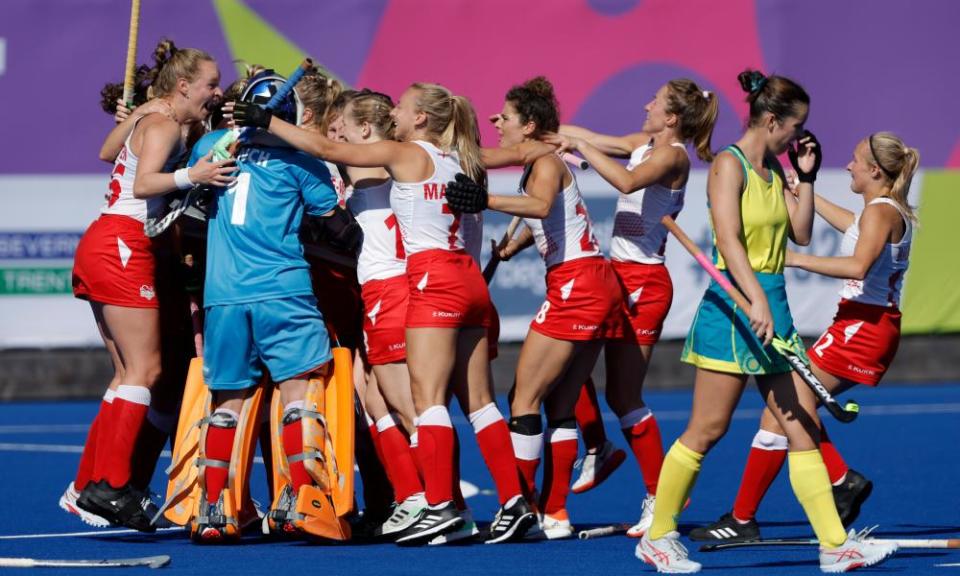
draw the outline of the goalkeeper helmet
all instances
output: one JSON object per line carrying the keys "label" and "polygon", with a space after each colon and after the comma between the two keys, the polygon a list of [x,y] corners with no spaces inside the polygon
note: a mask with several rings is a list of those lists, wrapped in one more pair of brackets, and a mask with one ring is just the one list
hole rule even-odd
{"label": "goalkeeper helmet", "polygon": [[[265,108],[269,102],[285,83],[286,79],[269,68],[258,73],[250,78],[240,97],[241,101],[252,103]],[[298,126],[302,118],[303,105],[295,90],[290,90],[288,94],[271,108],[273,115]]]}

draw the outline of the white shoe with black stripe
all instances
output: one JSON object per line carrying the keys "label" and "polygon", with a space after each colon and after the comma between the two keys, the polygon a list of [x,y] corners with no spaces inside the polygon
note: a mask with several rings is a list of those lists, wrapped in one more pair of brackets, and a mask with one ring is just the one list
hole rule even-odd
{"label": "white shoe with black stripe", "polygon": [[760,539],[760,533],[758,524],[753,518],[745,524],[734,518],[732,513],[726,513],[717,521],[709,525],[692,529],[688,535],[691,540],[702,541],[748,542]]}
{"label": "white shoe with black stripe", "polygon": [[494,544],[507,541],[522,539],[533,525],[537,523],[536,516],[522,496],[518,495],[509,501],[499,509],[490,526],[488,539],[485,544]]}
{"label": "white shoe with black stripe", "polygon": [[424,544],[435,536],[455,531],[464,525],[464,520],[452,500],[435,506],[428,506],[416,522],[400,534],[395,543],[402,545],[417,545]]}
{"label": "white shoe with black stripe", "polygon": [[386,536],[399,533],[405,530],[415,523],[420,517],[426,508],[427,504],[424,493],[420,492],[409,497],[396,506],[390,517],[385,521],[381,527],[380,534]]}

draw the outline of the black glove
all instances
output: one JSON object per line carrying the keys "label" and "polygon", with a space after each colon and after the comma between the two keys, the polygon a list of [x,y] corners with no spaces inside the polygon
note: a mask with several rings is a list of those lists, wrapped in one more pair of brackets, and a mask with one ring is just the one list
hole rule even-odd
{"label": "black glove", "polygon": [[325,244],[348,254],[355,254],[363,239],[362,229],[351,213],[337,205],[327,216],[318,216],[307,214],[303,222],[302,229],[308,240],[315,244]]}
{"label": "black glove", "polygon": [[268,110],[256,104],[238,101],[234,104],[233,119],[238,126],[268,129],[273,114]]}
{"label": "black glove", "polygon": [[[817,174],[820,168],[822,159],[822,149],[815,135],[806,129],[804,135],[799,138],[795,146],[792,145],[788,147],[788,156],[794,170],[797,174],[799,182],[811,184],[815,182]],[[799,167],[797,149],[805,149],[808,142],[813,144],[812,152],[814,155],[814,165],[809,172],[805,172]]]}
{"label": "black glove", "polygon": [[488,194],[487,189],[474,181],[468,175],[461,173],[456,173],[455,180],[447,182],[446,195],[447,204],[453,209],[463,213],[477,213],[482,211],[487,208],[488,202]]}

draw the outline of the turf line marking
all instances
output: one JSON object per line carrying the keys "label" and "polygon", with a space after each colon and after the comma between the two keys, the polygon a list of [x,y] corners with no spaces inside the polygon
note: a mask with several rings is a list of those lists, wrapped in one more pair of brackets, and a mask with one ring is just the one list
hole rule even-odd
{"label": "turf line marking", "polygon": [[65,425],[6,425],[0,426],[0,434],[45,434],[68,433],[85,433],[89,430],[90,424],[67,424]]}
{"label": "turf line marking", "polygon": [[[57,538],[79,537],[88,536],[121,535],[128,534],[140,534],[141,532],[131,529],[114,529],[110,530],[98,530],[77,532],[55,533],[24,534],[10,535],[0,535],[0,540],[15,540],[34,539]],[[159,528],[156,532],[167,532],[177,530],[184,530],[184,527],[176,526],[177,527]]]}

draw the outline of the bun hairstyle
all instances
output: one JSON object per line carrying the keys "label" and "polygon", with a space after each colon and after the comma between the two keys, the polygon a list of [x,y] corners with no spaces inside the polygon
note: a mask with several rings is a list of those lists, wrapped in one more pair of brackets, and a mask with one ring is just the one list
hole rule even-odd
{"label": "bun hairstyle", "polygon": [[351,112],[350,116],[358,123],[366,122],[371,125],[381,138],[392,140],[394,136],[394,124],[390,114],[395,105],[390,97],[384,94],[367,89],[362,89],[350,99]]}
{"label": "bun hairstyle", "polygon": [[520,85],[512,87],[507,93],[505,99],[513,104],[518,113],[522,125],[532,121],[536,127],[532,136],[536,137],[545,132],[556,132],[559,128],[559,107],[552,84],[545,76],[538,76]]}
{"label": "bun hairstyle", "polygon": [[716,93],[703,90],[691,80],[682,78],[669,81],[667,96],[667,112],[678,116],[679,120],[678,132],[682,140],[692,142],[694,146],[698,157],[705,162],[711,162],[714,156],[711,147],[712,133],[718,116],[719,104],[719,99]]}
{"label": "bun hairstyle", "polygon": [[760,121],[764,113],[770,112],[777,120],[782,121],[789,117],[799,115],[801,106],[809,106],[810,98],[806,91],[797,83],[786,77],[775,75],[766,76],[761,72],[748,69],[738,75],[738,80],[743,90],[749,94],[746,99],[750,107],[749,126],[754,126]]}
{"label": "bun hairstyle", "polygon": [[890,184],[890,197],[914,223],[917,219],[907,200],[912,179],[919,165],[920,156],[917,149],[909,147],[895,134],[891,132],[877,132],[869,136],[867,140],[872,157],[871,162],[879,168]]}
{"label": "bun hairstyle", "polygon": [[[178,50],[171,39],[162,39],[154,49],[153,58],[154,63],[152,67],[144,64],[137,67],[134,76],[132,103],[134,107],[139,106],[155,96],[153,86],[162,68]],[[117,100],[121,99],[123,94],[123,83],[107,83],[101,91],[101,107],[106,113],[113,115],[116,110]]]}
{"label": "bun hairstyle", "polygon": [[471,104],[465,97],[452,94],[448,89],[438,84],[424,83],[415,83],[410,87],[418,91],[417,108],[427,116],[426,130],[436,138],[436,145],[443,151],[456,151],[459,157],[461,167],[466,175],[482,185],[486,185],[486,171],[480,159],[480,140],[476,114]]}

